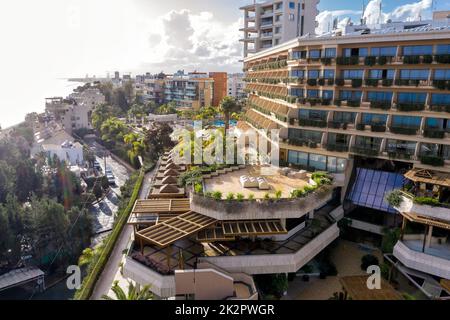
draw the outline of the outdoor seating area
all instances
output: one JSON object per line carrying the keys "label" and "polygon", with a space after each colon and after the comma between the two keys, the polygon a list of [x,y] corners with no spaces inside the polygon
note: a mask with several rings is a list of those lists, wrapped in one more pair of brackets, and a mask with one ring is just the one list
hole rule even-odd
{"label": "outdoor seating area", "polygon": [[429,170],[414,168],[405,174],[405,178],[411,181],[412,185],[408,191],[412,194],[417,197],[433,199],[440,203],[450,203],[450,174],[441,172],[436,172]]}
{"label": "outdoor seating area", "polygon": [[281,198],[290,198],[291,191],[298,189],[302,189],[309,184],[309,179],[310,175],[305,175],[303,179],[285,176],[279,173],[270,171],[271,175],[264,175],[264,167],[256,166],[252,166],[239,170],[240,171],[229,172],[218,177],[213,177],[204,180],[205,192],[213,192],[218,191],[222,192],[225,196],[229,193],[242,193],[247,199],[249,195],[253,195],[255,199],[263,199],[267,193],[274,197],[278,190],[282,193]]}

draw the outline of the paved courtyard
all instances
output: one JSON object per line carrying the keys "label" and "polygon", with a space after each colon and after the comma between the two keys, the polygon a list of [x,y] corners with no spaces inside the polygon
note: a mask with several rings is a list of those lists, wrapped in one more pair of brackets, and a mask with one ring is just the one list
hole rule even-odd
{"label": "paved courtyard", "polygon": [[304,282],[301,277],[298,277],[293,281],[289,283],[288,295],[282,299],[287,300],[327,300],[333,296],[333,293],[341,291],[341,286],[338,277],[356,275],[364,275],[366,274],[360,267],[362,256],[369,254],[373,254],[378,257],[379,261],[382,261],[382,255],[381,251],[377,250],[372,251],[355,243],[344,240],[339,240],[337,245],[331,252],[330,257],[331,261],[335,264],[338,272],[338,276],[328,277],[322,280],[318,278],[311,278],[309,282]]}

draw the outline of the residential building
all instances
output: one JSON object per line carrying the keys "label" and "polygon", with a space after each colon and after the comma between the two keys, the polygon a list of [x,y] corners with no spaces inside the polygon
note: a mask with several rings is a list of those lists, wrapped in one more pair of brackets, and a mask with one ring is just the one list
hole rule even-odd
{"label": "residential building", "polygon": [[232,74],[228,75],[227,91],[227,95],[234,98],[239,100],[243,99],[247,97],[247,93],[244,91],[245,87],[245,82],[243,81],[244,75],[240,73],[235,73],[237,74]]}
{"label": "residential building", "polygon": [[31,158],[40,153],[43,153],[52,159],[55,155],[60,161],[65,162],[70,166],[78,166],[84,163],[83,147],[79,142],[75,142],[73,137],[63,130],[54,130],[47,127],[41,127],[40,131],[35,132],[35,142],[31,150]]}
{"label": "residential building", "polygon": [[212,106],[218,107],[223,99],[223,98],[227,96],[227,86],[228,76],[226,72],[209,72],[209,77],[213,79],[213,95]]}
{"label": "residential building", "polygon": [[164,100],[166,103],[170,102],[174,102],[179,109],[192,109],[197,110],[203,107],[212,105],[214,97],[214,79],[209,77],[207,73],[193,72],[186,74],[182,70],[173,75],[165,78],[164,85]]}
{"label": "residential building", "polygon": [[244,27],[240,30],[244,32],[244,38],[240,40],[244,43],[244,57],[254,54],[271,47],[276,46],[303,35],[314,35],[316,26],[316,17],[318,13],[317,6],[320,0],[272,0],[262,3],[255,2],[240,8],[244,13]]}
{"label": "residential building", "polygon": [[[450,29],[448,23],[437,21],[420,22],[419,26],[408,23],[395,27],[378,26],[359,28],[344,34],[338,33],[319,36],[304,36],[244,59],[250,108],[244,117],[248,125],[257,129],[280,129],[280,159],[284,165],[311,170],[345,173],[345,182],[342,194],[345,214],[350,228],[358,232],[358,237],[377,241],[379,245],[387,227],[392,230],[401,227],[398,212],[410,222],[425,226],[434,225],[434,229],[427,227],[417,234],[408,234],[395,247],[392,262],[403,273],[424,280],[415,282],[430,297],[448,297],[450,293],[442,283],[447,283],[450,255],[448,224],[450,212],[442,180],[450,173],[450,114],[445,111],[450,111]],[[419,200],[404,199],[409,207],[396,208],[386,201],[386,196],[395,189],[402,189],[415,186]],[[425,196],[427,205],[416,205]],[[417,245],[421,241],[424,246]]]}
{"label": "residential building", "polygon": [[88,129],[92,129],[92,113],[96,106],[105,103],[105,98],[98,89],[87,89],[82,92],[74,92],[65,99],[61,97],[49,98],[46,99],[46,112],[53,114],[57,122],[62,125],[64,129],[70,134],[75,130],[84,128]]}

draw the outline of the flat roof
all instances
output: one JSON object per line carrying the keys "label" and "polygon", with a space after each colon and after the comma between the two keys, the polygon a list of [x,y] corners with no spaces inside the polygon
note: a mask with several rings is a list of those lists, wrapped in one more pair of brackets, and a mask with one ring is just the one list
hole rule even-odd
{"label": "flat roof", "polygon": [[44,276],[44,272],[37,268],[24,268],[13,270],[0,276],[0,291],[21,284]]}

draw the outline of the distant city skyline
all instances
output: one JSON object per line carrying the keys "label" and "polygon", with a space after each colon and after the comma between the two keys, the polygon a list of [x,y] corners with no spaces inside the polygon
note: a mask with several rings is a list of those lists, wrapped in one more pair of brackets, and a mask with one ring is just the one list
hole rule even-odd
{"label": "distant city skyline", "polygon": [[[3,93],[0,99],[2,109],[1,126],[5,127],[21,121],[26,113],[43,110],[45,95],[56,95],[64,90],[55,89],[55,93],[51,94],[56,78],[83,77],[87,74],[103,77],[116,71],[137,73],[184,70],[241,72],[242,65],[239,61],[242,57],[242,44],[238,41],[242,34],[239,29],[242,25],[240,6],[251,3],[251,0],[209,1],[205,0],[172,0],[161,2],[138,0],[124,2],[117,0],[75,1],[42,0],[38,2],[29,0],[4,2],[0,15],[0,28],[2,32],[2,56],[0,67],[3,73],[1,84]],[[342,18],[349,15],[356,21],[361,14],[362,2],[346,0],[340,1],[322,0],[319,6],[320,12],[329,11],[334,16]],[[382,10],[386,13],[396,11],[402,13],[402,17],[416,14],[415,7],[424,6],[424,16],[431,15],[432,0],[413,1],[409,0],[384,1]],[[449,0],[437,1],[436,10],[450,9]]]}

